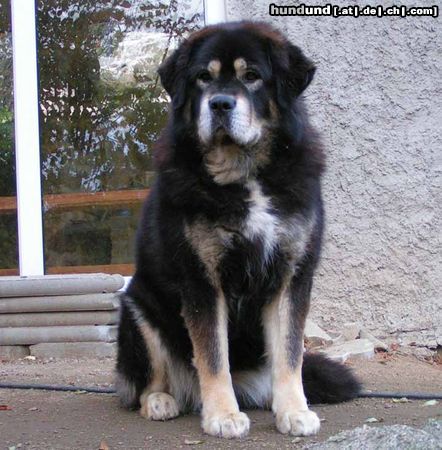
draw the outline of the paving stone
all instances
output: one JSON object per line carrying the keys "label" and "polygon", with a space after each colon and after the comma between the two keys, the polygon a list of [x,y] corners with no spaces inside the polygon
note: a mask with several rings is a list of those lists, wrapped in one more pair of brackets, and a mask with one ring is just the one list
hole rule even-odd
{"label": "paving stone", "polygon": [[0,360],[6,361],[10,361],[23,358],[31,354],[28,346],[0,346]]}
{"label": "paving stone", "polygon": [[325,442],[304,446],[304,450],[310,449],[319,450],[402,450],[407,449],[420,450],[438,450],[442,449],[442,421],[431,420],[438,423],[430,424],[423,429],[419,429],[404,425],[380,426],[370,426],[366,425],[352,430],[347,430],[331,437]]}
{"label": "paving stone", "polygon": [[311,347],[315,347],[320,346],[329,345],[333,343],[333,340],[328,333],[327,333],[321,328],[311,320],[307,319],[305,328],[304,332],[304,336],[308,341]]}
{"label": "paving stone", "polygon": [[442,442],[442,420],[433,418],[428,420],[428,422],[423,429],[427,432],[438,438],[439,442]]}
{"label": "paving stone", "polygon": [[335,344],[321,351],[329,357],[329,358],[343,362],[344,362],[349,358],[368,359],[374,357],[374,344],[367,339],[357,339],[345,342],[341,344]]}
{"label": "paving stone", "polygon": [[116,343],[94,342],[79,342],[69,343],[43,343],[30,346],[30,353],[38,358],[43,359],[55,358],[56,359],[83,358],[95,358],[116,357]]}
{"label": "paving stone", "polygon": [[373,343],[374,345],[375,350],[377,350],[388,351],[389,349],[387,344],[378,339],[370,333],[367,331],[363,329],[361,329],[359,335],[360,339],[367,339]]}

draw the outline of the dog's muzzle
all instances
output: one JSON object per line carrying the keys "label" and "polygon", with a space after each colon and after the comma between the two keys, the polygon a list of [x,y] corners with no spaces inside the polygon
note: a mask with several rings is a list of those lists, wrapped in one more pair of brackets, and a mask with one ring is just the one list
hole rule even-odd
{"label": "dog's muzzle", "polygon": [[229,145],[233,143],[241,145],[249,145],[256,142],[259,138],[261,134],[261,125],[254,119],[252,109],[250,104],[244,97],[223,93],[213,93],[211,96],[203,97],[201,109],[198,124],[198,133],[201,140],[204,144],[214,144]]}
{"label": "dog's muzzle", "polygon": [[227,95],[216,95],[209,100],[209,107],[212,113],[213,114],[219,116],[226,115],[233,111],[236,105],[236,100],[233,96]]}
{"label": "dog's muzzle", "polygon": [[210,111],[211,112],[213,132],[220,131],[226,132],[230,127],[230,121],[235,109],[236,105],[236,100],[233,96],[221,94],[219,94],[212,97],[208,102]]}

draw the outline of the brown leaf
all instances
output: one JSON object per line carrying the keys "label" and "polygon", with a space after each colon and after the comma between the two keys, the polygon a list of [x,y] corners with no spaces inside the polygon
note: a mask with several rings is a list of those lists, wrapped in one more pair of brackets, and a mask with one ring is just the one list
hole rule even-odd
{"label": "brown leaf", "polygon": [[399,348],[399,344],[397,343],[394,343],[390,344],[390,349],[393,351],[397,351]]}
{"label": "brown leaf", "polygon": [[11,408],[7,405],[0,405],[0,411],[11,410]]}
{"label": "brown leaf", "polygon": [[108,445],[107,444],[105,440],[102,440],[100,443],[99,450],[110,450]]}
{"label": "brown leaf", "polygon": [[407,403],[411,402],[408,398],[404,397],[400,398],[393,398],[392,401],[394,403]]}

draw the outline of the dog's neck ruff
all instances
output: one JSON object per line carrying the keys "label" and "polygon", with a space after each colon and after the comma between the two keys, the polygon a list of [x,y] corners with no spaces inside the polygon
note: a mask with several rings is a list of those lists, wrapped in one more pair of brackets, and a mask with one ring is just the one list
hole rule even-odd
{"label": "dog's neck ruff", "polygon": [[269,156],[270,146],[267,139],[263,139],[258,143],[247,148],[241,146],[235,143],[228,145],[216,145],[212,148],[208,149],[204,152],[203,160],[206,170],[213,178],[214,182],[220,185],[224,185],[232,183],[242,183],[246,184],[254,178],[258,169],[262,168],[269,163]]}
{"label": "dog's neck ruff", "polygon": [[254,167],[253,157],[240,148],[236,145],[231,145],[223,146],[219,145],[208,151],[204,156],[204,162],[206,169],[216,183],[222,185],[246,181]]}

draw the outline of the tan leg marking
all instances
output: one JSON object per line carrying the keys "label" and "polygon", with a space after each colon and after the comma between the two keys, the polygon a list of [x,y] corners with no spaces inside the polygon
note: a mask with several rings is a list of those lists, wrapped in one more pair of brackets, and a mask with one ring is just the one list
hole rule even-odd
{"label": "tan leg marking", "polygon": [[282,434],[307,435],[315,434],[319,430],[320,422],[315,412],[309,410],[303,389],[301,372],[302,368],[302,351],[295,369],[289,366],[288,340],[294,338],[290,336],[290,312],[289,299],[285,291],[267,307],[263,317],[266,336],[266,343],[271,362],[272,372],[272,392],[273,396],[272,409],[275,415],[277,428]]}
{"label": "tan leg marking", "polygon": [[139,326],[148,350],[152,372],[152,377],[151,381],[140,396],[140,414],[145,417],[151,420],[166,420],[179,416],[179,408],[174,398],[168,393],[167,360],[167,353],[162,344],[158,331],[153,329],[146,321],[140,322]]}
{"label": "tan leg marking", "polygon": [[151,367],[152,367],[152,379],[149,386],[150,392],[159,392],[167,390],[167,369],[166,371],[167,354],[162,344],[158,331],[152,328],[148,323],[145,322],[139,325],[141,331],[149,354]]}
{"label": "tan leg marking", "polygon": [[245,437],[249,430],[250,422],[246,414],[239,411],[239,407],[233,390],[232,381],[229,369],[228,353],[227,320],[227,314],[225,301],[223,295],[219,294],[217,301],[217,338],[220,363],[218,371],[214,374],[207,362],[207,342],[200,336],[193,334],[190,330],[194,351],[194,363],[198,372],[201,392],[202,406],[202,427],[204,432],[211,435],[227,438]]}

